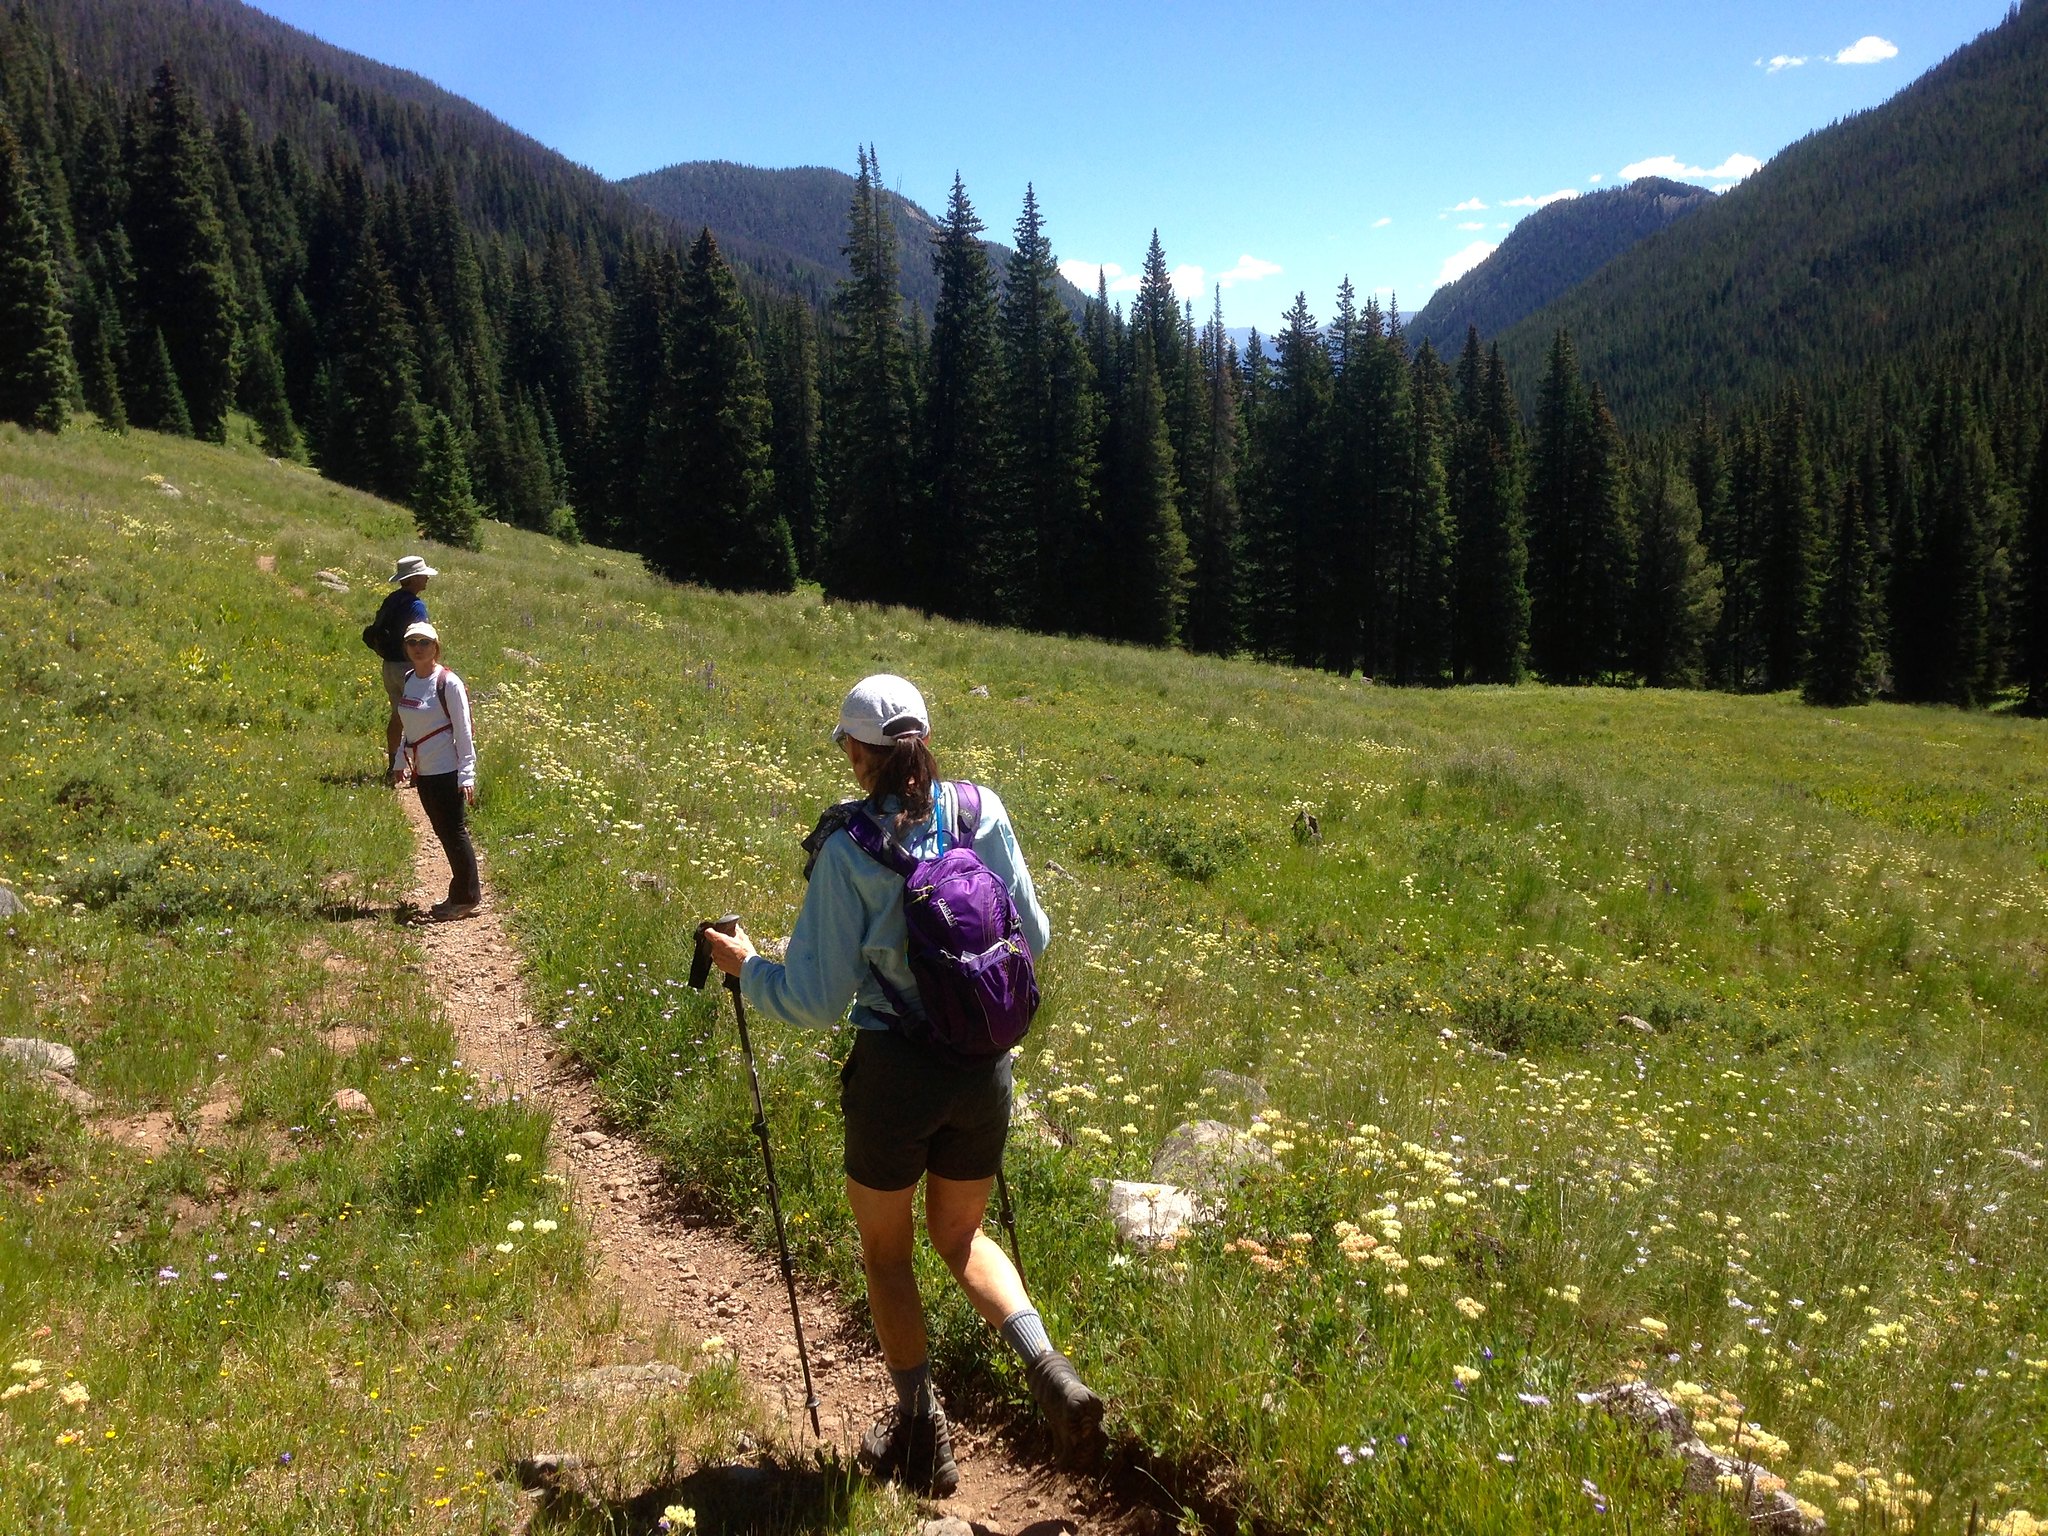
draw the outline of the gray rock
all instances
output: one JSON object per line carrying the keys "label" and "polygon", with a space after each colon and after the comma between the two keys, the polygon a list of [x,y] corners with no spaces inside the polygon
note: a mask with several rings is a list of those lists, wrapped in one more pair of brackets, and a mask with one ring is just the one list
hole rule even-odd
{"label": "gray rock", "polygon": [[918,1530],[918,1536],[974,1536],[974,1527],[956,1515],[923,1521]]}
{"label": "gray rock", "polygon": [[594,1130],[586,1130],[578,1133],[574,1139],[584,1147],[593,1150],[601,1148],[609,1143],[610,1137],[602,1132]]}
{"label": "gray rock", "polygon": [[338,593],[347,593],[350,589],[347,580],[341,573],[328,569],[323,569],[315,573],[315,580],[326,589]]}
{"label": "gray rock", "polygon": [[990,697],[990,691],[987,685],[977,685],[969,690],[969,695],[984,698]]}
{"label": "gray rock", "polygon": [[15,891],[5,885],[0,885],[0,919],[11,918],[25,914],[28,909]]}
{"label": "gray rock", "polygon": [[514,1463],[514,1476],[521,1487],[528,1489],[548,1488],[557,1484],[563,1475],[580,1470],[584,1466],[583,1458],[573,1453],[544,1452],[521,1458]]}
{"label": "gray rock", "polygon": [[1219,1096],[1234,1097],[1254,1110],[1263,1109],[1268,1102],[1267,1090],[1257,1079],[1218,1068],[1206,1071],[1202,1079],[1204,1086],[1215,1088]]}
{"label": "gray rock", "polygon": [[98,1110],[96,1097],[61,1073],[45,1070],[38,1074],[41,1087],[80,1115],[91,1115]]}
{"label": "gray rock", "polygon": [[585,1371],[570,1379],[563,1389],[567,1395],[580,1398],[650,1397],[680,1390],[690,1381],[688,1373],[676,1365],[659,1361],[605,1366]]}
{"label": "gray rock", "polygon": [[1020,1091],[1013,1098],[1011,1129],[1013,1134],[1029,1139],[1033,1143],[1050,1148],[1068,1145],[1069,1139],[1060,1128],[1047,1118],[1030,1095]]}
{"label": "gray rock", "polygon": [[1654,1026],[1648,1021],[1638,1016],[1630,1014],[1622,1014],[1618,1020],[1619,1024],[1645,1034],[1655,1034]]}
{"label": "gray rock", "polygon": [[1121,1240],[1131,1246],[1147,1250],[1176,1237],[1203,1217],[1191,1195],[1171,1184],[1116,1180],[1108,1184],[1107,1209]]}
{"label": "gray rock", "polygon": [[2001,1155],[2032,1172],[2039,1172],[2048,1167],[2048,1161],[2016,1148],[2001,1149]]}
{"label": "gray rock", "polygon": [[60,1073],[67,1077],[75,1076],[78,1065],[76,1053],[69,1047],[55,1042],[19,1037],[0,1037],[0,1056],[18,1061],[33,1069]]}
{"label": "gray rock", "polygon": [[1276,1166],[1279,1159],[1257,1138],[1217,1120],[1203,1120],[1183,1124],[1163,1143],[1153,1159],[1151,1169],[1155,1182],[1182,1186],[1205,1196],[1223,1190],[1254,1168]]}
{"label": "gray rock", "polygon": [[338,1115],[375,1118],[375,1110],[370,1100],[360,1090],[345,1087],[336,1091],[329,1103]]}
{"label": "gray rock", "polygon": [[1580,1396],[1583,1403],[1599,1406],[1630,1423],[1685,1463],[1684,1486],[1689,1493],[1720,1496],[1724,1477],[1736,1478],[1741,1486],[1731,1497],[1746,1499],[1750,1528],[1780,1536],[1816,1536],[1827,1529],[1825,1520],[1803,1516],[1794,1497],[1783,1487],[1783,1480],[1766,1466],[1714,1452],[1696,1435],[1690,1416],[1676,1402],[1646,1383],[1632,1381]]}

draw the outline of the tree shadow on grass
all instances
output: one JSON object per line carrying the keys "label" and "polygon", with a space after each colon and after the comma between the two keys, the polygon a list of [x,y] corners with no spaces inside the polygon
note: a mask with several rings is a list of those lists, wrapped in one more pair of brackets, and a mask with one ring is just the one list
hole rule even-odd
{"label": "tree shadow on grass", "polygon": [[858,1474],[839,1466],[789,1466],[771,1465],[704,1467],[681,1479],[657,1484],[625,1499],[605,1499],[561,1483],[547,1486],[527,1530],[538,1536],[657,1536],[665,1509],[676,1504],[694,1511],[699,1536],[793,1536],[840,1531],[846,1526]]}

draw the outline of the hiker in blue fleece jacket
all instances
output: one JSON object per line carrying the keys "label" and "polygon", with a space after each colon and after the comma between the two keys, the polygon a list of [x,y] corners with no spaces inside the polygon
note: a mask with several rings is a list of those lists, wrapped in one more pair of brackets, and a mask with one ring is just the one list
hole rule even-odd
{"label": "hiker in blue fleece jacket", "polygon": [[[759,956],[745,932],[704,934],[719,969],[740,979],[743,999],[763,1013],[793,1025],[831,1028],[851,1011],[858,1033],[841,1073],[847,1196],[861,1237],[871,1314],[897,1393],[897,1407],[863,1437],[863,1458],[877,1475],[942,1498],[959,1483],[948,1424],[931,1382],[926,1325],[913,1265],[915,1195],[923,1184],[927,1234],[976,1309],[1016,1352],[1067,1463],[1081,1466],[1101,1456],[1103,1404],[1051,1342],[1009,1257],[982,1228],[1007,1134],[1012,1098],[1011,1055],[962,1066],[893,1029],[889,991],[914,1004],[918,992],[908,964],[902,876],[873,858],[828,817],[813,840],[808,891],[782,963]],[[957,835],[959,802],[953,786],[942,781],[929,747],[930,717],[921,693],[900,676],[880,674],[864,679],[846,696],[833,735],[866,798],[912,858],[937,857]],[[984,787],[973,851],[1009,891],[1034,959],[1049,943],[1050,930],[1001,800]]]}

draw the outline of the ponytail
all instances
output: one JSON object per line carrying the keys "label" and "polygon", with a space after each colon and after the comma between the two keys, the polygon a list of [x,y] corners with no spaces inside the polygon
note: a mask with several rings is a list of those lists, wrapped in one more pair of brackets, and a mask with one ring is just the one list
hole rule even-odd
{"label": "ponytail", "polygon": [[869,800],[877,805],[894,795],[901,805],[894,824],[898,833],[925,820],[931,814],[938,769],[925,735],[903,736],[885,748],[858,742],[866,761],[874,766],[874,786]]}

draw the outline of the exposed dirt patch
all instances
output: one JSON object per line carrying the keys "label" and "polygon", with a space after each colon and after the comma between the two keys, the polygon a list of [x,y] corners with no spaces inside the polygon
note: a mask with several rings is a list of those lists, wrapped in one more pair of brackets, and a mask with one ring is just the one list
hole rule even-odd
{"label": "exposed dirt patch", "polygon": [[318,1038],[323,1046],[339,1055],[349,1055],[374,1037],[376,1031],[354,1026],[344,1025],[318,1031]]}
{"label": "exposed dirt patch", "polygon": [[101,1119],[93,1124],[94,1132],[105,1139],[149,1157],[159,1157],[181,1138],[171,1113],[163,1111],[152,1111],[139,1115]]}
{"label": "exposed dirt patch", "polygon": [[[497,1093],[545,1106],[553,1115],[549,1161],[568,1179],[573,1200],[592,1231],[601,1284],[615,1290],[636,1331],[667,1325],[701,1340],[720,1337],[751,1387],[768,1403],[791,1447],[812,1446],[783,1281],[774,1262],[685,1209],[652,1158],[632,1138],[613,1134],[602,1118],[595,1089],[528,1005],[519,954],[505,931],[487,880],[485,902],[472,919],[420,926],[426,980],[461,1045],[463,1064]],[[955,1426],[963,1482],[954,1498],[932,1508],[968,1521],[982,1536],[1051,1536],[1060,1531],[1157,1530],[1157,1513],[1031,1459],[1007,1425],[968,1421]],[[892,1399],[885,1369],[870,1335],[821,1287],[800,1283],[799,1295],[825,1443],[850,1461],[862,1431]],[[422,911],[446,891],[450,874],[415,794],[401,795],[415,834],[415,892],[401,911]]]}
{"label": "exposed dirt patch", "polygon": [[266,574],[275,574],[277,569],[277,557],[273,554],[259,554],[254,558],[258,570]]}

